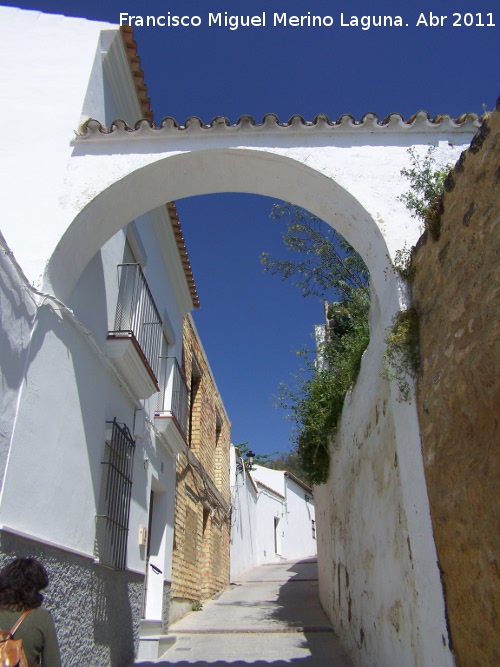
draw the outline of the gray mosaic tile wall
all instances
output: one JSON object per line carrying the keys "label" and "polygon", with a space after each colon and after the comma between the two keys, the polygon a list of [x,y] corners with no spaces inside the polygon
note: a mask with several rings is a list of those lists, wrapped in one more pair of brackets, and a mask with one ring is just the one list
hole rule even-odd
{"label": "gray mosaic tile wall", "polygon": [[132,664],[137,650],[144,578],[140,575],[129,572],[118,572],[96,564],[91,560],[0,531],[0,567],[15,557],[35,557],[43,563],[49,573],[50,583],[45,592],[44,606],[51,611],[55,621],[61,650],[63,667],[80,667],[85,664],[94,667],[127,667]]}

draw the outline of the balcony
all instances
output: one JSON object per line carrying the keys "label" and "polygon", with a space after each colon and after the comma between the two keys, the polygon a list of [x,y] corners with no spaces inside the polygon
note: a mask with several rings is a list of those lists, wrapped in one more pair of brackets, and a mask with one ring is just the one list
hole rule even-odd
{"label": "balcony", "polygon": [[162,388],[159,393],[154,422],[156,428],[161,435],[164,442],[171,450],[175,454],[179,453],[185,447],[188,418],[188,387],[179,365],[175,357],[161,357],[161,365],[160,384]]}
{"label": "balcony", "polygon": [[108,332],[106,351],[108,356],[137,398],[144,399],[161,390],[158,383],[162,334],[162,321],[141,268],[139,264],[122,264],[118,266],[119,278],[119,290],[114,330]]}

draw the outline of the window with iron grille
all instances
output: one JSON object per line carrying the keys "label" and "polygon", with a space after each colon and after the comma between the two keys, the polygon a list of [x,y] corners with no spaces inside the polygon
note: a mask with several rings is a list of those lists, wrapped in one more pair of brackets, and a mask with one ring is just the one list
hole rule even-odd
{"label": "window with iron grille", "polygon": [[133,462],[135,443],[126,425],[121,425],[115,420],[106,423],[109,428],[109,434],[106,440],[102,465],[103,470],[99,508],[96,530],[96,555],[100,563],[118,569],[125,569],[132,483]]}

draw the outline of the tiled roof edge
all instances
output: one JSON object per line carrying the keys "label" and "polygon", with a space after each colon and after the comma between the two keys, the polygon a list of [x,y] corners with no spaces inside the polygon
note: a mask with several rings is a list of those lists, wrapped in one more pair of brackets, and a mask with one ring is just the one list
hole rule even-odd
{"label": "tiled roof edge", "polygon": [[[141,67],[140,57],[137,52],[137,45],[133,35],[133,27],[122,25],[120,29],[125,48],[139,103],[144,117],[143,121],[154,125],[153,120],[154,115],[150,105],[150,99],[147,94],[147,87],[144,81],[144,73]],[[199,308],[200,304],[188,255],[176,207],[174,202],[171,202],[166,205],[168,214],[170,219],[178,250],[194,308]]]}
{"label": "tiled roof edge", "polygon": [[200,308],[200,303],[188,255],[176,206],[174,202],[170,202],[166,204],[167,211],[170,219],[178,250],[194,308]]}
{"label": "tiled roof edge", "polygon": [[148,122],[152,122],[154,115],[150,103],[150,99],[147,93],[147,86],[144,80],[144,73],[141,67],[141,63],[140,58],[137,52],[137,45],[133,35],[133,27],[122,25],[120,31],[129,63],[131,75],[132,75],[136,92],[143,116]]}
{"label": "tiled roof edge", "polygon": [[255,480],[256,485],[261,487],[277,496],[278,497],[285,500],[285,496],[280,493],[276,490],[262,482],[258,480]]}
{"label": "tiled roof edge", "polygon": [[301,480],[292,473],[285,470],[284,475],[284,476],[289,478],[290,479],[304,490],[308,492],[308,493],[312,495],[313,491],[311,487],[307,484]]}
{"label": "tiled roof edge", "polygon": [[89,119],[81,126],[77,137],[84,138],[98,134],[107,135],[127,133],[148,133],[163,134],[175,132],[210,131],[223,131],[230,132],[247,130],[301,130],[318,131],[328,129],[334,130],[381,131],[388,129],[398,129],[403,130],[416,129],[429,130],[458,129],[476,131],[481,125],[483,118],[474,113],[466,113],[454,118],[449,115],[437,115],[432,119],[427,111],[420,111],[405,120],[401,114],[393,113],[380,120],[376,113],[367,113],[358,121],[350,114],[344,114],[334,121],[324,114],[319,114],[311,121],[306,121],[301,115],[294,115],[286,123],[281,123],[275,114],[266,114],[261,123],[257,123],[253,117],[247,115],[241,116],[234,125],[226,117],[220,116],[214,117],[209,124],[205,124],[201,119],[195,116],[189,117],[182,126],[172,117],[164,117],[158,125],[147,118],[138,120],[132,128],[124,120],[116,119],[108,129],[96,119]]}

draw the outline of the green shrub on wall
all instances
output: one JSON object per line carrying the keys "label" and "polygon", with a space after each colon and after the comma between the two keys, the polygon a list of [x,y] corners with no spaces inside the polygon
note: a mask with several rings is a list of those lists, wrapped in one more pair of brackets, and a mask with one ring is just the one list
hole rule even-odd
{"label": "green shrub on wall", "polygon": [[400,195],[399,200],[403,202],[413,217],[418,218],[424,223],[425,228],[434,240],[439,239],[441,216],[443,212],[444,182],[452,167],[449,163],[442,167],[436,167],[435,146],[429,146],[424,157],[420,157],[414,147],[409,148],[408,152],[411,158],[412,166],[401,170],[401,174],[410,181],[410,188],[407,192]]}
{"label": "green shrub on wall", "polygon": [[370,302],[367,289],[357,289],[351,291],[350,297],[329,305],[327,335],[325,341],[315,353],[315,362],[309,362],[303,375],[299,377],[293,386],[283,384],[279,403],[288,409],[292,420],[296,425],[295,441],[299,464],[310,484],[321,484],[327,481],[329,470],[330,448],[334,443],[338,421],[342,412],[345,397],[355,381],[359,372],[362,356],[369,342],[369,330],[368,315]]}
{"label": "green shrub on wall", "polygon": [[398,312],[393,320],[392,326],[388,330],[386,336],[386,351],[384,357],[384,368],[381,376],[390,381],[395,381],[398,389],[400,401],[410,401],[411,391],[409,378],[415,378],[420,368],[419,333],[417,310],[413,307],[405,311]]}
{"label": "green shrub on wall", "polygon": [[266,271],[283,279],[291,279],[301,290],[304,295],[338,300],[328,306],[325,340],[314,350],[302,353],[307,360],[304,368],[290,384],[282,383],[277,405],[286,409],[295,426],[293,438],[299,467],[310,484],[326,483],[329,469],[330,449],[346,395],[358,375],[363,353],[369,342],[368,314],[370,303],[368,284],[369,276],[367,268],[359,254],[335,231],[315,216],[294,205],[286,203],[274,205],[271,216],[275,221],[285,224],[283,239],[287,251],[295,254],[293,258],[282,259],[263,254],[261,259]]}

